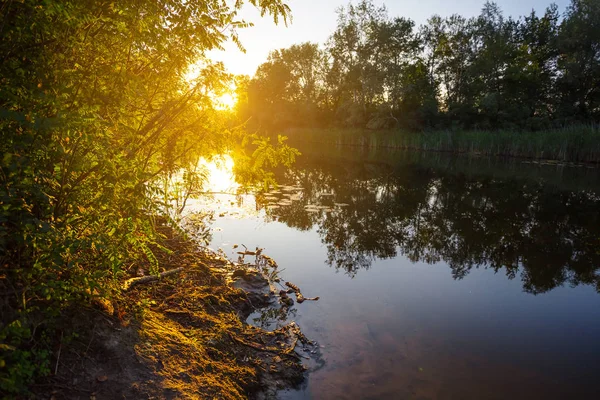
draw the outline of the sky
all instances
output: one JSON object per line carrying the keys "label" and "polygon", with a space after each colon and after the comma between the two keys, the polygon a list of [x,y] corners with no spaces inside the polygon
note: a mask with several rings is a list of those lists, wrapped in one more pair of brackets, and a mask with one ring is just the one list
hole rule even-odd
{"label": "sky", "polygon": [[[348,4],[349,0],[287,0],[286,3],[290,6],[293,20],[287,27],[281,22],[277,25],[268,17],[261,18],[258,12],[250,6],[243,8],[241,18],[254,23],[253,27],[241,30],[239,34],[246,51],[245,55],[232,43],[226,44],[225,51],[212,51],[210,57],[216,61],[222,61],[229,72],[253,76],[258,66],[265,61],[271,50],[289,47],[291,45],[308,41],[323,44],[335,29],[337,20],[336,9]],[[417,26],[424,24],[430,16],[437,14],[443,17],[458,14],[467,17],[477,16],[486,0],[373,0],[376,5],[386,5],[390,17],[402,16],[414,20]],[[553,0],[495,0],[506,16],[511,16],[515,18],[529,14],[533,8],[540,15]],[[570,0],[555,0],[562,15]]]}

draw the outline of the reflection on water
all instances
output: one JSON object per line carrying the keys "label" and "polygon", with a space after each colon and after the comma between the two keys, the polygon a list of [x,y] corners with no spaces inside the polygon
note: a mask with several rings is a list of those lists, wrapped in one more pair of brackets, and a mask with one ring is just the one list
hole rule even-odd
{"label": "reflection on water", "polygon": [[316,158],[281,177],[281,181],[294,185],[258,198],[279,220],[294,228],[305,230],[317,226],[322,242],[327,246],[327,263],[353,276],[363,269],[368,269],[374,260],[393,258],[399,254],[414,262],[422,261],[431,264],[443,261],[450,267],[454,278],[463,279],[473,267],[486,266],[511,278],[519,276],[526,292],[542,293],[565,283],[571,285],[588,284],[600,289],[600,198],[597,192],[589,190],[567,191],[548,185],[543,181],[471,176],[422,167],[415,163],[394,169],[385,164],[366,163],[357,165],[345,160],[331,161],[325,158]]}
{"label": "reflection on water", "polygon": [[204,186],[204,190],[208,192],[234,192],[240,185],[236,182],[232,170],[233,172],[234,162],[230,155],[224,155],[224,156],[216,158],[210,161],[203,158],[200,159],[199,163],[207,169],[207,181]]}
{"label": "reflection on water", "polygon": [[[280,394],[285,399],[530,399],[595,398],[600,389],[600,340],[600,175],[597,169],[525,164],[517,160],[509,162],[450,158],[440,155],[377,154],[373,156],[353,155],[345,148],[343,156],[302,156],[294,170],[278,172],[279,189],[253,196],[220,195],[197,201],[214,208],[211,246],[236,255],[233,245],[259,246],[279,263],[282,278],[296,283],[307,296],[320,296],[321,300],[294,305],[293,315],[282,317],[296,319],[307,336],[319,342],[324,365],[315,366],[304,389]],[[282,313],[254,314],[255,323],[270,327],[281,321]]]}

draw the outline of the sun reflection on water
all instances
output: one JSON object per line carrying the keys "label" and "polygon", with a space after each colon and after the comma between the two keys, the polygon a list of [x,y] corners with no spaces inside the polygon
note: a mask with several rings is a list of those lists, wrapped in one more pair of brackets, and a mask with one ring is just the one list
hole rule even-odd
{"label": "sun reflection on water", "polygon": [[200,159],[200,163],[208,172],[208,177],[204,187],[206,192],[219,193],[235,193],[240,186],[236,181],[233,173],[234,161],[229,155],[224,155],[219,158],[208,161],[203,158]]}
{"label": "sun reflection on water", "polygon": [[222,155],[217,158],[209,160],[202,158],[199,160],[199,164],[205,171],[207,176],[202,188],[202,192],[189,201],[185,213],[188,217],[192,214],[210,212],[214,215],[215,220],[210,230],[217,231],[220,229],[219,224],[219,220],[224,219],[240,219],[258,215],[254,193],[243,193],[240,191],[241,185],[235,180],[235,176],[233,172],[234,162],[231,156],[227,155]]}

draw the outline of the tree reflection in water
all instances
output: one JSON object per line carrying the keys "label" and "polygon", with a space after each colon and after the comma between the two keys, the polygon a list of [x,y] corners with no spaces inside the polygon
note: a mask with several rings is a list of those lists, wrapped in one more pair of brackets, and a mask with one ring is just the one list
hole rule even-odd
{"label": "tree reflection in water", "polygon": [[[400,254],[415,262],[435,263],[442,261],[448,264],[455,279],[463,279],[473,267],[491,268],[511,278],[520,277],[525,291],[536,294],[545,292],[566,283],[570,285],[590,284],[600,291],[600,199],[597,191],[565,189],[538,179],[519,179],[450,171],[408,163],[392,168],[389,164],[308,158],[294,170],[280,174],[278,181],[303,188],[294,195],[295,201],[281,205],[271,211],[281,222],[301,230],[306,230],[316,226],[328,253],[327,263],[353,277],[362,269],[368,269],[374,259],[392,258]],[[266,198],[257,196],[259,206],[267,206]]]}

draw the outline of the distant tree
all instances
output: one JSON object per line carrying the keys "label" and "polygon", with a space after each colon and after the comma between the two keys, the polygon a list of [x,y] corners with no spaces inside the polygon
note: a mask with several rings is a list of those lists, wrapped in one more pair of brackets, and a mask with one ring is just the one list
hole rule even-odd
{"label": "distant tree", "polygon": [[377,103],[377,99],[382,97],[383,93],[381,74],[379,70],[379,55],[376,48],[376,36],[378,27],[387,19],[387,11],[385,7],[376,7],[371,0],[363,0],[356,5],[349,4],[346,8],[342,7],[337,10],[338,16],[338,25],[328,42],[328,50],[331,55],[333,64],[337,67],[341,82],[340,93],[340,101],[336,111],[337,117],[343,125],[364,125],[368,120],[369,113],[373,110]]}
{"label": "distant tree", "polygon": [[318,45],[307,42],[299,45],[294,45],[289,48],[272,51],[267,61],[259,66],[253,79],[243,84],[247,90],[247,104],[248,110],[255,119],[250,125],[269,129],[282,129],[295,124],[316,124],[319,119],[318,102],[328,102],[328,95],[323,92],[325,79],[323,68],[324,59],[325,55]]}
{"label": "distant tree", "polygon": [[480,117],[476,119],[476,124],[485,128],[500,127],[508,120],[519,117],[520,108],[512,106],[515,87],[511,83],[515,78],[509,74],[514,71],[512,67],[517,55],[516,31],[517,23],[510,18],[505,19],[499,7],[494,3],[486,2],[480,15],[475,22],[474,41],[475,48],[472,61],[469,70],[472,79],[469,87],[475,107]]}
{"label": "distant tree", "polygon": [[600,121],[600,2],[593,0],[572,0],[565,14],[559,29],[558,40],[559,54],[557,66],[558,74],[556,89],[556,95],[559,99],[558,106],[556,111],[559,118],[566,121]]}
{"label": "distant tree", "polygon": [[557,76],[556,65],[558,53],[557,46],[558,23],[559,17],[556,5],[548,7],[543,17],[538,17],[534,11],[521,22],[518,33],[520,44],[514,65],[515,70],[512,74],[515,78],[513,82],[515,89],[514,104],[522,108],[523,112],[528,112],[523,121],[525,127],[532,128],[548,127],[555,110],[556,102],[553,85]]}

